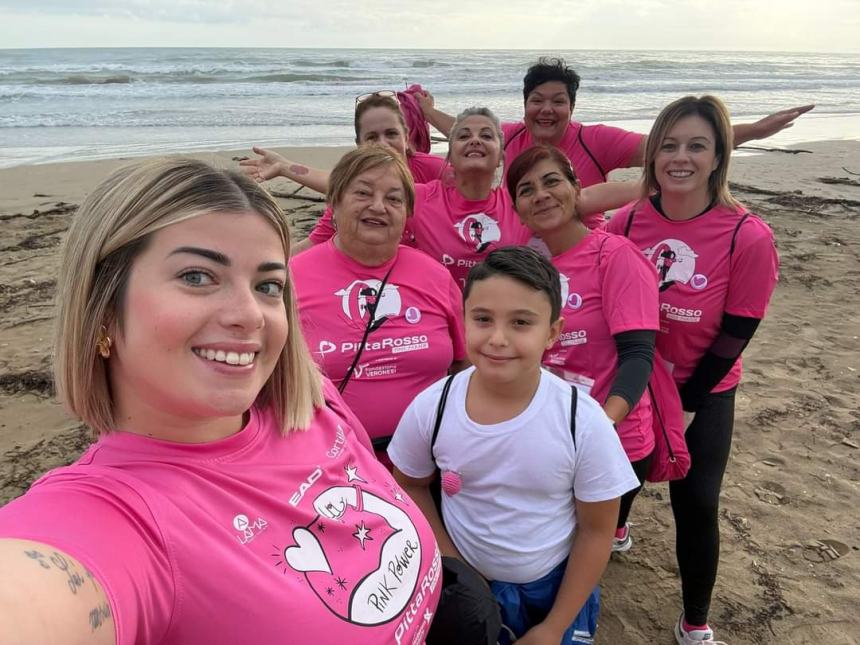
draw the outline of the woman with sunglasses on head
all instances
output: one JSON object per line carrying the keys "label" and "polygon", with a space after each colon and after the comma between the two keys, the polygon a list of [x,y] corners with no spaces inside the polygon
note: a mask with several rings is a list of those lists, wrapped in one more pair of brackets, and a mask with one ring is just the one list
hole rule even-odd
{"label": "woman with sunglasses on head", "polygon": [[568,159],[555,147],[539,144],[520,154],[507,171],[506,186],[523,223],[546,244],[561,280],[563,329],[560,337],[544,356],[543,365],[599,401],[614,425],[640,485],[622,495],[613,550],[626,552],[632,545],[627,519],[633,502],[649,469],[654,443],[652,424],[652,400],[646,388],[651,374],[655,339],[658,329],[658,296],[654,271],[635,246],[628,240],[600,229],[590,230],[578,215],[580,185]]}
{"label": "woman with sunglasses on head", "polygon": [[686,478],[670,483],[671,502],[676,524],[676,547],[683,592],[683,610],[674,631],[680,645],[715,642],[707,619],[719,561],[719,494],[731,447],[735,392],[741,376],[741,355],[765,314],[777,280],[778,260],[771,229],[732,197],[727,184],[733,133],[726,107],[717,97],[687,97],[675,101],[661,111],[649,135],[644,168],[644,196],[616,213],[606,228],[629,237],[657,270],[660,299],[660,332],[655,345],[669,365],[678,388],[687,422],[686,438],[692,463]]}
{"label": "woman with sunglasses on head", "polygon": [[345,155],[331,172],[328,197],[333,213],[334,237],[290,259],[290,270],[295,281],[302,326],[313,355],[323,372],[336,383],[347,403],[367,429],[382,460],[388,464],[385,447],[407,405],[417,393],[460,366],[465,356],[461,296],[456,284],[442,266],[416,249],[400,245],[406,222],[412,216],[415,194],[411,177],[401,157],[382,147],[362,147]]}
{"label": "woman with sunglasses on head", "polygon": [[[409,138],[409,131],[398,101],[396,92],[384,90],[356,96],[354,120],[356,145],[379,145],[389,148],[406,162],[415,183],[423,183],[442,177],[445,161],[441,157],[413,150]],[[259,182],[279,177],[284,177],[324,194],[328,191],[330,172],[290,161],[273,151],[254,146],[253,150],[260,157],[239,162],[244,172]],[[328,209],[323,216],[323,226],[306,241],[299,243],[293,250],[294,254],[310,246],[324,241],[334,233],[330,226],[331,213]]]}
{"label": "woman with sunglasses on head", "polygon": [[304,345],[286,263],[289,252],[288,222],[272,198],[248,178],[192,160],[173,159],[135,164],[114,173],[90,194],[73,219],[59,267],[54,383],[67,408],[97,433],[97,440],[75,464],[51,471],[0,512],[0,639],[5,643],[165,644],[172,645],[299,642],[383,644],[422,641],[439,597],[440,557],[429,525],[370,451],[368,436],[329,382],[321,378]]}

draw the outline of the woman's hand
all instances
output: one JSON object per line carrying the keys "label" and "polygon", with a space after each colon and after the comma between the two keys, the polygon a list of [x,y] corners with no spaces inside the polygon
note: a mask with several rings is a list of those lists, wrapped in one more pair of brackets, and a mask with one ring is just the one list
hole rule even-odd
{"label": "woman's hand", "polygon": [[288,163],[284,157],[273,151],[257,147],[253,147],[253,152],[261,157],[254,159],[245,159],[239,162],[240,167],[245,174],[259,183],[283,175],[283,169]]}
{"label": "woman's hand", "polygon": [[764,139],[793,126],[796,119],[814,108],[813,104],[782,110],[769,115],[753,123],[747,124],[738,124],[734,126],[734,143],[735,147],[739,146],[748,141],[758,139]]}

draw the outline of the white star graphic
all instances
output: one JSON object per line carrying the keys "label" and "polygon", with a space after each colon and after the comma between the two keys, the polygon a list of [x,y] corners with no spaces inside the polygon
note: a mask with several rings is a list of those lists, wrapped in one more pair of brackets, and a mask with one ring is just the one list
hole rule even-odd
{"label": "white star graphic", "polygon": [[397,492],[394,496],[395,499],[402,502],[404,500],[403,495],[399,492]]}
{"label": "white star graphic", "polygon": [[366,527],[363,520],[360,525],[356,525],[357,531],[352,535],[359,540],[362,549],[365,549],[365,540],[372,540],[373,538],[369,536],[370,529]]}
{"label": "white star graphic", "polygon": [[357,473],[357,467],[353,465],[349,465],[344,468],[347,475],[348,482],[356,481],[365,482]]}
{"label": "white star graphic", "polygon": [[423,616],[424,621],[430,624],[433,614],[429,610],[425,610],[425,612]]}

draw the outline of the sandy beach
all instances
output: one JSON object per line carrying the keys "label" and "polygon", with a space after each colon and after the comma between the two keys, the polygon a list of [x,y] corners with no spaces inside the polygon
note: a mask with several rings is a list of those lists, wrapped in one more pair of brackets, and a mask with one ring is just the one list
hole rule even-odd
{"label": "sandy beach", "polygon": [[[710,618],[719,638],[735,645],[770,643],[848,645],[860,641],[857,597],[860,581],[860,521],[856,512],[860,479],[860,308],[857,304],[860,271],[860,141],[832,141],[794,145],[794,154],[776,151],[736,157],[732,173],[735,195],[773,227],[782,262],[780,282],[768,315],[745,355],[745,377],[738,392],[734,445],[722,492],[722,560]],[[0,247],[0,504],[22,493],[35,477],[47,469],[73,461],[89,440],[88,430],[67,416],[52,397],[51,374],[52,299],[58,270],[58,249],[76,207],[101,178],[127,160],[112,160],[27,166],[0,170],[0,224],[4,230]],[[635,544],[630,552],[613,556],[603,584],[603,609],[597,643],[673,643],[671,628],[681,608],[667,486],[651,485],[640,496],[631,514]],[[322,197],[310,191],[284,180],[268,185],[290,215],[297,240],[304,236],[323,209]],[[281,149],[288,158],[328,168],[345,149],[340,148]],[[248,150],[194,155],[231,166]],[[636,171],[622,171],[616,177],[635,177]]]}

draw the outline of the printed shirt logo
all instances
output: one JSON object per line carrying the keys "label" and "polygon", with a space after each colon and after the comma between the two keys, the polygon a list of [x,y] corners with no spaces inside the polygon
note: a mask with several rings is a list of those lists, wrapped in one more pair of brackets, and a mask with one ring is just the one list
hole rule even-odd
{"label": "printed shirt logo", "polygon": [[689,245],[682,241],[670,238],[662,241],[651,247],[644,250],[644,255],[653,262],[660,278],[659,289],[662,293],[676,282],[687,284],[693,277],[693,287],[702,290],[707,284],[707,279],[702,273],[694,276],[697,255]]}
{"label": "printed shirt logo", "polygon": [[386,284],[380,297],[379,292],[382,281],[373,279],[353,281],[349,286],[333,293],[341,298],[341,304],[344,314],[351,320],[363,320],[369,311],[373,311],[373,320],[377,321],[387,316],[396,316],[400,314],[402,304],[398,286],[393,284]]}
{"label": "printed shirt logo", "polygon": [[582,306],[583,300],[580,294],[576,293],[570,293],[569,278],[563,274],[560,274],[560,282],[562,307],[567,307],[573,309],[578,309]]}
{"label": "printed shirt logo", "polygon": [[496,220],[483,213],[474,214],[468,215],[454,225],[462,239],[471,246],[473,246],[476,252],[483,252],[493,242],[501,241],[501,231]]}
{"label": "printed shirt logo", "polygon": [[[306,582],[325,606],[341,619],[359,625],[370,626],[383,624],[402,614],[407,607],[420,606],[438,584],[440,571],[438,558],[434,556],[432,566],[422,580],[420,574],[423,549],[416,527],[400,506],[406,503],[400,490],[392,490],[391,500],[365,490],[367,483],[355,465],[344,467],[345,476],[342,484],[329,486],[311,499],[316,516],[309,524],[294,529],[291,542],[276,555],[286,575],[292,571],[303,574]],[[417,611],[413,610],[398,626],[396,637],[398,644],[407,631]]]}
{"label": "printed shirt logo", "polygon": [[421,311],[417,307],[411,306],[406,309],[405,314],[405,318],[408,323],[413,324],[417,324],[421,319]]}
{"label": "printed shirt logo", "polygon": [[236,536],[237,540],[243,545],[248,544],[267,528],[268,524],[263,518],[259,517],[252,522],[247,515],[239,513],[235,516],[232,521],[233,528],[241,534]]}

